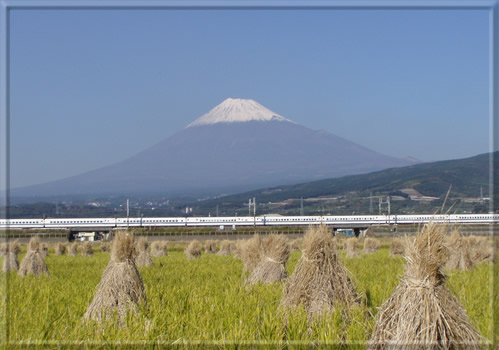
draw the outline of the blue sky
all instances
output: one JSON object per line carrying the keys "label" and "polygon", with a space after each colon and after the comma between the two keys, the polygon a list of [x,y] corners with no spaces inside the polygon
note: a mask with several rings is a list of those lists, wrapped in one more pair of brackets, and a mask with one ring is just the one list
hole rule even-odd
{"label": "blue sky", "polygon": [[487,152],[489,148],[488,90],[489,84],[489,35],[488,12],[484,10],[84,10],[45,10],[12,10],[10,26],[11,168],[11,186],[15,187],[55,180],[101,167],[126,158],[170,136],[227,98],[251,98],[277,113],[309,128],[325,130],[385,154],[400,157],[411,156],[426,161],[461,158]]}

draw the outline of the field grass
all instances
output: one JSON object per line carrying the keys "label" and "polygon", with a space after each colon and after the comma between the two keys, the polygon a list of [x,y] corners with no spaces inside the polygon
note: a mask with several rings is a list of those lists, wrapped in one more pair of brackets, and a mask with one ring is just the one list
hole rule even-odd
{"label": "field grass", "polygon": [[[181,344],[203,347],[209,344],[230,348],[240,345],[267,344],[279,348],[291,344],[296,346],[312,344],[347,344],[351,347],[363,348],[373,329],[377,309],[389,296],[397,284],[404,268],[404,258],[389,256],[387,247],[375,253],[351,259],[341,257],[364,301],[364,305],[352,310],[341,310],[309,324],[306,313],[301,309],[286,313],[279,308],[283,284],[245,286],[241,261],[232,257],[204,255],[199,259],[186,260],[181,247],[170,249],[167,257],[154,258],[155,265],[140,269],[146,289],[147,303],[141,307],[137,315],[129,315],[126,327],[118,327],[112,320],[103,325],[83,321],[82,317],[93,296],[109,257],[108,253],[97,252],[91,257],[54,256],[52,251],[46,260],[51,276],[20,278],[17,274],[1,275],[8,283],[2,285],[1,314],[2,344],[8,338],[11,345],[47,344],[52,346],[82,344],[107,345],[111,348],[120,344],[150,345]],[[458,296],[476,328],[490,340],[493,328],[491,313],[491,264],[480,264],[470,271],[451,271],[447,284],[452,293]],[[300,256],[297,252],[291,254],[287,272],[292,273]]]}

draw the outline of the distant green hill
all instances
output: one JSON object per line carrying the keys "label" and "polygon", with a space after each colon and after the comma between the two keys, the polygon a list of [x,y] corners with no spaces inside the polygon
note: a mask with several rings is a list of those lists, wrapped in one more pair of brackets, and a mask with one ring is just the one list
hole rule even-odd
{"label": "distant green hill", "polygon": [[[262,189],[200,202],[193,204],[203,212],[203,208],[212,208],[219,203],[225,206],[241,206],[241,203],[247,203],[248,198],[256,197],[259,203],[278,202],[290,199],[325,197],[334,197],[354,192],[358,196],[366,197],[371,193],[376,194],[409,197],[400,190],[412,188],[424,196],[438,197],[442,200],[445,196],[451,184],[453,186],[449,198],[479,197],[482,188],[484,197],[488,197],[489,191],[489,154],[482,154],[471,158],[424,163],[406,167],[388,169],[367,174],[341,177],[292,185]],[[499,160],[499,152],[494,152],[495,161],[494,177],[499,178],[498,164]],[[497,204],[497,191],[495,191]]]}

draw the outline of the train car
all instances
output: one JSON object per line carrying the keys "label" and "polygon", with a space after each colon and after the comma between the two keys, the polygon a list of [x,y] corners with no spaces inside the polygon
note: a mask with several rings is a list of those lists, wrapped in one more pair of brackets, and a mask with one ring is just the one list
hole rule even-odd
{"label": "train car", "polygon": [[230,226],[228,225],[237,226],[263,225],[263,217],[253,217],[247,216],[249,217],[192,217],[186,218],[186,226],[190,226],[194,227],[199,226]]}
{"label": "train car", "polygon": [[363,224],[370,225],[377,225],[394,223],[395,219],[390,216],[384,215],[366,215],[364,216],[324,216],[322,220],[323,224],[332,224],[330,225],[336,224],[340,225],[351,224],[359,225]]}
{"label": "train car", "polygon": [[296,225],[316,225],[322,223],[322,216],[264,216],[263,224],[271,226],[274,225],[291,225],[289,226]]}
{"label": "train car", "polygon": [[44,228],[60,228],[83,227],[90,227],[88,228],[97,227],[116,227],[115,218],[54,218],[44,219]]}
{"label": "train car", "polygon": [[9,219],[11,220],[4,219],[0,219],[0,229],[7,229],[7,228],[11,229],[34,228],[43,228],[44,226],[44,219]]}
{"label": "train car", "polygon": [[180,226],[185,226],[185,218],[181,217],[159,217],[155,218],[133,217],[128,218],[120,218],[116,219],[116,227],[137,227],[152,226],[150,227],[159,226],[173,226],[171,227]]}

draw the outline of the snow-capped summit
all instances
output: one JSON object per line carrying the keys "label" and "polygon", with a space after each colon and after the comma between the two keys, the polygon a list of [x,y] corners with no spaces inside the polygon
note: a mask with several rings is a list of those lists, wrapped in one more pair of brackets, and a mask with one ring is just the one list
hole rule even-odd
{"label": "snow-capped summit", "polygon": [[249,99],[238,99],[228,98],[208,112],[188,125],[187,128],[201,125],[221,123],[229,123],[255,121],[284,121],[293,122],[277,114],[253,100]]}

